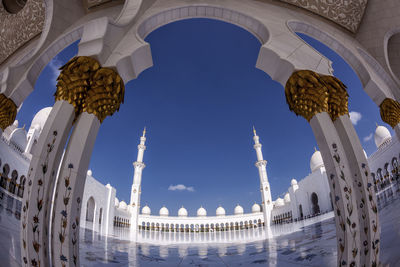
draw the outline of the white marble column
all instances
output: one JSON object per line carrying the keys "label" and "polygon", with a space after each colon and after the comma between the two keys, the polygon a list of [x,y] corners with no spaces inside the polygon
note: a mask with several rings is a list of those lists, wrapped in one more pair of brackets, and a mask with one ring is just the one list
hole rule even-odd
{"label": "white marble column", "polygon": [[27,180],[24,192],[22,212],[21,249],[22,265],[29,266],[37,264],[39,266],[49,266],[49,231],[51,203],[54,185],[62,154],[65,145],[70,131],[75,113],[74,107],[66,101],[56,101],[45,124],[41,134],[38,140],[37,146],[33,153],[27,176]]}
{"label": "white marble column", "polygon": [[[54,212],[53,216],[51,245],[52,249],[52,261],[54,266],[79,266],[79,241],[80,211],[87,170],[89,165],[92,152],[97,134],[101,123],[95,115],[83,112],[78,118],[75,126],[70,138],[62,163],[59,179],[56,188],[56,196],[54,202]],[[97,215],[94,220],[98,220]]]}
{"label": "white marble column", "polygon": [[360,258],[360,233],[359,216],[362,215],[358,213],[357,204],[357,197],[353,183],[352,176],[347,158],[345,153],[345,149],[341,142],[338,134],[328,113],[322,112],[315,115],[311,118],[310,123],[323,159],[331,192],[332,199],[334,206],[338,252],[338,265],[350,265],[359,266]]}
{"label": "white marble column", "polygon": [[373,183],[367,159],[365,155],[357,134],[351,122],[348,113],[339,117],[335,120],[334,125],[338,133],[340,139],[343,145],[346,149],[344,151],[349,162],[349,166],[351,173],[357,201],[357,206],[359,213],[358,223],[360,226],[360,239],[361,243],[359,247],[360,253],[360,266],[368,266],[372,263],[378,263],[380,242],[380,233],[379,218],[377,208],[376,196],[373,189]]}

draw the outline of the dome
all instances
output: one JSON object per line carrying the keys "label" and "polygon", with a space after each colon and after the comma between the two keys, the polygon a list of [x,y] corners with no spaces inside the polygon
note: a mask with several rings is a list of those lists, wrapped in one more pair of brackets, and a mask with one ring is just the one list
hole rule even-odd
{"label": "dome", "polygon": [[123,209],[127,209],[127,205],[125,201],[121,201],[119,204],[119,208]]}
{"label": "dome", "polygon": [[146,204],[142,209],[142,214],[145,215],[150,215],[151,214],[151,210]]}
{"label": "dome", "polygon": [[275,204],[277,207],[284,206],[284,200],[282,198],[278,198],[275,202]]}
{"label": "dome", "polygon": [[201,206],[197,211],[197,216],[207,216],[207,213],[205,209]]}
{"label": "dome", "polygon": [[31,128],[34,127],[39,130],[41,131],[42,130],[49,115],[52,109],[52,107],[47,107],[42,109],[35,115],[35,116],[32,121],[31,126]]}
{"label": "dome", "polygon": [[284,201],[285,203],[289,203],[291,200],[290,201],[290,197],[289,193],[286,193],[284,197]]}
{"label": "dome", "polygon": [[14,126],[17,128],[19,125],[19,121],[18,120],[14,120],[13,125]]}
{"label": "dome", "polygon": [[310,166],[311,172],[313,172],[324,165],[322,157],[320,151],[318,151],[316,150],[313,154],[310,161]]}
{"label": "dome", "polygon": [[24,128],[16,128],[11,134],[9,140],[12,143],[22,150],[26,150],[25,149],[27,145],[27,134]]}
{"label": "dome", "polygon": [[178,211],[178,216],[181,217],[187,217],[188,215],[188,213],[186,209],[182,206]]}
{"label": "dome", "polygon": [[92,171],[90,170],[88,170],[87,173],[88,176],[92,176]]}
{"label": "dome", "polygon": [[168,210],[164,205],[159,211],[159,215],[162,216],[169,216],[169,211]]}
{"label": "dome", "polygon": [[255,203],[254,203],[252,207],[252,213],[254,213],[261,212],[261,208],[259,204]]}
{"label": "dome", "polygon": [[390,139],[391,137],[391,135],[389,131],[386,127],[382,126],[378,126],[376,129],[374,137],[375,143],[378,148],[386,141]]}
{"label": "dome", "polygon": [[115,199],[115,207],[118,207],[119,205],[119,201],[116,197]]}
{"label": "dome", "polygon": [[219,206],[216,210],[216,216],[225,216],[226,214],[225,209],[221,206]]}
{"label": "dome", "polygon": [[237,205],[234,210],[234,214],[237,215],[245,213],[244,212],[243,208],[238,204]]}
{"label": "dome", "polygon": [[291,182],[292,187],[293,185],[297,185],[297,180],[296,179],[292,179]]}

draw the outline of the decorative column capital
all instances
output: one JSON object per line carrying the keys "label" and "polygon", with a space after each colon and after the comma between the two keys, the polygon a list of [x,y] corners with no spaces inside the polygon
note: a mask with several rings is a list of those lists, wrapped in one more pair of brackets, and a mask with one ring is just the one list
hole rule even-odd
{"label": "decorative column capital", "polygon": [[387,123],[393,128],[398,124],[400,123],[400,103],[390,98],[386,98],[380,105],[380,115],[383,121]]}
{"label": "decorative column capital", "polygon": [[75,110],[76,118],[82,111],[82,105],[85,101],[90,85],[90,81],[95,72],[100,69],[100,65],[98,61],[92,58],[83,56],[79,56],[71,59],[65,65],[60,68],[61,72],[57,79],[57,89],[54,95],[56,101],[63,100],[69,103],[74,106]]}
{"label": "decorative column capital", "polygon": [[325,85],[328,90],[328,112],[333,122],[334,121],[341,116],[349,113],[348,108],[348,98],[349,96],[347,92],[347,87],[337,78],[333,76],[327,75],[323,75],[325,76],[321,76],[321,81],[325,82]]}
{"label": "decorative column capital", "polygon": [[119,110],[120,105],[124,100],[124,84],[121,77],[113,70],[109,68],[102,68],[96,59],[89,57],[79,56],[73,58],[60,68],[61,72],[57,80],[57,89],[55,95],[55,100],[65,100],[75,107],[75,119],[80,113],[85,112],[93,114],[102,122],[108,116],[113,115],[114,112]]}
{"label": "decorative column capital", "polygon": [[328,100],[329,96],[328,89],[318,73],[308,70],[301,70],[293,73],[288,80],[285,86],[285,91],[286,101],[289,106],[289,109],[297,115],[304,117],[309,122],[314,115],[323,112],[328,112]]}
{"label": "decorative column capital", "polygon": [[17,112],[17,107],[13,101],[9,98],[7,98],[4,94],[0,94],[0,127],[3,131],[14,122]]}
{"label": "decorative column capital", "polygon": [[112,116],[115,112],[119,110],[120,104],[124,102],[124,94],[125,88],[122,79],[117,72],[109,68],[99,68],[93,76],[92,80],[90,82],[90,89],[87,94],[87,97],[82,105],[83,109],[82,111],[94,114],[101,122],[108,116]]}

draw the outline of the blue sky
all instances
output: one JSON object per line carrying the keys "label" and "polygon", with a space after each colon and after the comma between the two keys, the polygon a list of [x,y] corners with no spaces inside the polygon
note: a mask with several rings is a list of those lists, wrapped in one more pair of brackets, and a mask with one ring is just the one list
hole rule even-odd
{"label": "blue sky", "polygon": [[[129,202],[131,185],[133,178],[133,162],[136,158],[138,142],[144,126],[147,126],[147,139],[144,160],[146,167],[143,172],[141,203],[149,205],[154,215],[164,205],[169,208],[171,215],[176,215],[179,208],[184,205],[192,216],[201,205],[213,216],[218,205],[224,206],[228,214],[232,214],[235,204],[240,203],[248,213],[252,204],[261,201],[258,172],[254,164],[256,160],[252,137],[252,128],[254,124],[263,146],[264,158],[268,161],[267,170],[274,199],[286,192],[292,178],[300,179],[309,174],[309,161],[316,144],[311,128],[306,120],[290,112],[286,103],[283,87],[254,66],[261,44],[252,34],[236,26],[223,22],[206,19],[190,19],[169,24],[154,31],[145,40],[151,44],[154,66],[126,85],[125,103],[121,106],[120,111],[104,121],[97,138],[90,165],[94,177],[104,184],[109,183],[117,189],[117,198]],[[361,83],[353,71],[341,58],[328,48],[308,36],[299,35],[333,62],[334,73],[348,86],[350,111],[355,112],[353,117],[356,130],[367,153],[371,154],[375,149],[373,138],[376,123],[385,125],[380,118],[378,108],[362,89]],[[21,125],[29,126],[34,114],[42,108],[54,104],[55,79],[58,74],[57,68],[67,61],[77,53],[77,43],[74,43],[54,58],[42,72],[35,86],[35,90],[25,101],[17,117]]]}

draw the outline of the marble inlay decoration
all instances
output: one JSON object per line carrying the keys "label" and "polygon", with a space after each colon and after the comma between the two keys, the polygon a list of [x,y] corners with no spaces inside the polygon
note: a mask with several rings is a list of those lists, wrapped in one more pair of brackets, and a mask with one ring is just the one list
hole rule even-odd
{"label": "marble inlay decoration", "polygon": [[12,14],[6,11],[0,1],[0,64],[4,61],[18,49],[30,40],[39,34],[40,34],[44,26],[45,14],[45,5],[43,0],[28,0],[22,10],[15,14]]}
{"label": "marble inlay decoration", "polygon": [[365,11],[368,0],[346,0],[348,1],[340,0],[280,0],[280,1],[292,4],[310,11],[326,18],[355,33],[360,25],[363,15]]}

